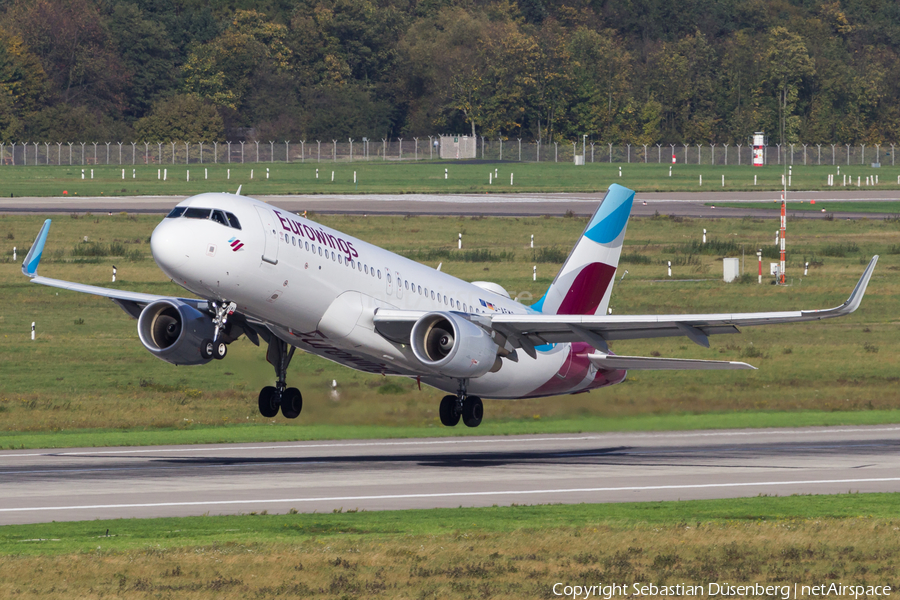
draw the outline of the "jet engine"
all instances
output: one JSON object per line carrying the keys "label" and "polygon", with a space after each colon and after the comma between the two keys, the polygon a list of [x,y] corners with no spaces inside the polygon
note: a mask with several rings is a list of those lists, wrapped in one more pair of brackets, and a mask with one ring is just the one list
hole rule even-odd
{"label": "jet engine", "polygon": [[487,332],[477,325],[455,314],[442,312],[432,312],[421,317],[414,325],[411,331],[411,347],[416,358],[427,367],[440,375],[456,378],[472,378],[481,376],[495,369],[499,359],[497,355],[498,346]]}
{"label": "jet engine", "polygon": [[210,316],[177,299],[164,299],[148,304],[142,311],[138,320],[138,331],[141,342],[153,354],[164,361],[177,365],[196,365],[208,363],[211,358],[204,358],[201,353],[201,345],[203,341],[213,338],[214,326]]}

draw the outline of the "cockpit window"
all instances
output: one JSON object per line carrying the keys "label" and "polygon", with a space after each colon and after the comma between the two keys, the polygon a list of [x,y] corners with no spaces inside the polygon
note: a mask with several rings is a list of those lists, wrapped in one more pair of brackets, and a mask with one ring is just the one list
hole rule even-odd
{"label": "cockpit window", "polygon": [[232,213],[216,209],[200,208],[175,207],[167,216],[167,218],[176,218],[181,217],[197,219],[210,219],[225,226],[240,230],[241,226],[236,216]]}
{"label": "cockpit window", "polygon": [[228,226],[227,220],[225,215],[223,211],[219,210],[214,210],[212,214],[212,220],[226,226]]}
{"label": "cockpit window", "polygon": [[240,224],[236,216],[233,213],[227,212],[225,214],[228,220],[228,224],[233,228],[240,230],[241,228]]}
{"label": "cockpit window", "polygon": [[189,208],[184,212],[184,217],[188,218],[201,219],[208,219],[210,216],[211,209],[203,208]]}

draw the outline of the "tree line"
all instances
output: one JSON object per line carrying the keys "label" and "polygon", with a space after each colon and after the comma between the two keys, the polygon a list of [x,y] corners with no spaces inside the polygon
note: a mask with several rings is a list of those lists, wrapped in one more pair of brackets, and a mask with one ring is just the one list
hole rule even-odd
{"label": "tree line", "polygon": [[618,144],[744,143],[753,131],[765,130],[773,141],[816,143],[887,143],[900,140],[900,2],[889,0],[408,0],[0,0],[0,141],[139,140],[143,141],[252,139],[279,140],[413,137],[441,132],[552,141],[589,139]]}

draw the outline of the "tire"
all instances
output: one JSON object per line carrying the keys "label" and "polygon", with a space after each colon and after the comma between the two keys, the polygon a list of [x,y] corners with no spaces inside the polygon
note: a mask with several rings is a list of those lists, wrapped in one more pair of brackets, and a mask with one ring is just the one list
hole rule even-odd
{"label": "tire", "polygon": [[202,357],[207,360],[212,359],[214,355],[215,346],[211,339],[203,339],[200,344],[200,353]]}
{"label": "tire", "polygon": [[227,345],[223,342],[214,343],[213,358],[219,360],[224,359],[227,353]]}
{"label": "tire", "polygon": [[441,423],[445,426],[452,427],[457,425],[460,419],[460,415],[456,410],[456,406],[457,400],[456,396],[448,395],[443,398],[440,404],[439,412]]}
{"label": "tire", "polygon": [[272,386],[266,386],[260,391],[259,398],[259,411],[263,417],[270,418],[277,416],[279,410],[278,393],[276,388]]}
{"label": "tire", "polygon": [[469,427],[478,427],[482,421],[483,415],[483,404],[481,399],[476,396],[468,396],[464,402],[463,407],[463,412],[462,417],[465,425]]}
{"label": "tire", "polygon": [[296,388],[287,388],[282,396],[281,407],[282,416],[291,419],[298,417],[302,410],[302,396],[300,391]]}

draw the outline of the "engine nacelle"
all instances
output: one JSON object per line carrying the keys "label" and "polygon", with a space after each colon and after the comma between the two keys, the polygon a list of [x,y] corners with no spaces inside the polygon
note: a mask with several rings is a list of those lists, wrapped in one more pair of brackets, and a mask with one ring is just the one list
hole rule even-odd
{"label": "engine nacelle", "polygon": [[176,299],[165,299],[148,304],[142,311],[138,320],[138,331],[141,342],[153,354],[159,358],[175,365],[192,365],[205,364],[212,359],[201,356],[201,341],[213,338],[214,328],[211,317]]}
{"label": "engine nacelle", "polygon": [[423,316],[416,322],[411,331],[411,347],[416,358],[427,367],[440,375],[457,378],[472,378],[481,376],[495,369],[495,363],[499,360],[497,356],[498,346],[484,329],[463,318],[451,313],[433,312]]}

